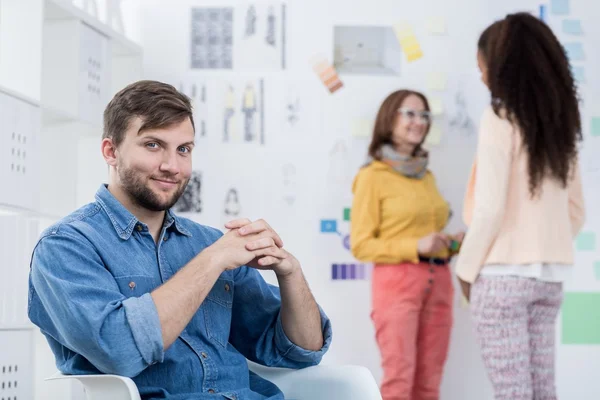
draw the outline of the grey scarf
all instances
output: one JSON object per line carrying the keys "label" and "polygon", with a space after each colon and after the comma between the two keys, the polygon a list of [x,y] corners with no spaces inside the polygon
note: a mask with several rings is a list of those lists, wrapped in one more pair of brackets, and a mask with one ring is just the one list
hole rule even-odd
{"label": "grey scarf", "polygon": [[[380,153],[382,162],[389,165],[396,171],[406,177],[420,179],[424,177],[427,171],[428,161],[428,153],[424,150],[420,149],[415,156],[408,156],[398,153],[390,144],[386,144],[381,147]],[[372,157],[368,157],[367,164],[373,161]]]}

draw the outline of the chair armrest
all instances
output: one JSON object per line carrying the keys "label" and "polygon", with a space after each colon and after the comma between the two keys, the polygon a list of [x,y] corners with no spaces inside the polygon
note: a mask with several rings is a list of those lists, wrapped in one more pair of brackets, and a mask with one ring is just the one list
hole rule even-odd
{"label": "chair armrest", "polygon": [[266,367],[250,362],[248,362],[250,370],[277,385],[284,394],[286,399],[295,400],[382,400],[378,386],[373,376],[366,367],[351,365],[335,366],[321,365],[298,370]]}
{"label": "chair armrest", "polygon": [[118,400],[141,400],[137,387],[131,378],[114,375],[65,375],[58,373],[44,380],[48,380],[77,379],[84,387],[87,400],[101,400],[105,399]]}

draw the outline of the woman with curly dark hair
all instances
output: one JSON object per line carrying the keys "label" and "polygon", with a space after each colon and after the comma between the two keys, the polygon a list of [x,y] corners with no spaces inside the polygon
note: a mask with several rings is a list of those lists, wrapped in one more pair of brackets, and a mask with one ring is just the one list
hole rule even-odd
{"label": "woman with curly dark hair", "polygon": [[463,293],[470,300],[475,328],[481,347],[483,359],[494,388],[496,399],[556,399],[554,380],[554,350],[555,320],[563,299],[562,284],[572,268],[573,258],[572,241],[584,222],[583,198],[577,161],[578,143],[582,139],[577,90],[565,51],[547,25],[533,16],[525,13],[516,13],[494,23],[483,32],[478,43],[478,61],[484,82],[490,90],[492,101],[482,116],[476,157],[466,195],[464,207],[465,222],[470,226],[457,261],[457,272]]}

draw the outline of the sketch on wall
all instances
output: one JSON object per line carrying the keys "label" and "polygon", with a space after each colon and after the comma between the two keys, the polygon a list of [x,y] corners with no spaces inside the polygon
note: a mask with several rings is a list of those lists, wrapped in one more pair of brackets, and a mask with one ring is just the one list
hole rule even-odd
{"label": "sketch on wall", "polygon": [[201,188],[202,184],[202,174],[198,171],[193,171],[187,186],[184,192],[177,202],[173,207],[174,212],[189,213],[198,213],[202,212]]}
{"label": "sketch on wall", "polygon": [[253,68],[286,69],[286,5],[281,2],[268,2],[264,3],[245,4],[236,9],[236,14],[239,10],[240,18],[236,18],[236,36],[234,51],[234,64],[236,68]]}
{"label": "sketch on wall", "polygon": [[226,143],[240,142],[249,143],[265,144],[264,101],[264,79],[248,79],[235,82],[225,82],[222,91],[222,102],[223,106],[222,111],[222,141]]}
{"label": "sketch on wall", "polygon": [[454,102],[455,110],[454,114],[450,116],[449,120],[449,124],[451,129],[457,130],[465,135],[470,136],[475,133],[475,125],[472,119],[468,113],[468,108],[467,104],[466,97],[463,91],[459,89],[456,93],[454,97]]}
{"label": "sketch on wall", "polygon": [[284,202],[289,206],[293,205],[296,199],[297,187],[297,180],[296,165],[289,163],[287,163],[282,166],[282,198]]}
{"label": "sketch on wall", "polygon": [[191,39],[190,43],[191,47],[190,52],[192,69],[232,69],[233,65],[233,8],[192,8],[191,13]]}
{"label": "sketch on wall", "polygon": [[189,97],[192,105],[196,133],[196,137],[206,137],[207,131],[208,106],[207,97],[208,86],[206,82],[180,82],[179,87],[179,91]]}
{"label": "sketch on wall", "polygon": [[231,218],[238,217],[241,211],[241,207],[240,203],[237,189],[231,187],[227,192],[225,197],[224,206],[224,216]]}

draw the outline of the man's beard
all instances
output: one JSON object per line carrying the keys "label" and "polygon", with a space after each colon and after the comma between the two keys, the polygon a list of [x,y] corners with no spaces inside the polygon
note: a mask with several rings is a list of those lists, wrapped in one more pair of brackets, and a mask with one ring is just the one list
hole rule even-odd
{"label": "man's beard", "polygon": [[[189,179],[183,183],[173,195],[171,199],[166,201],[161,201],[159,197],[143,182],[133,169],[125,168],[121,168],[119,171],[119,175],[123,189],[137,205],[152,211],[164,211],[170,209],[178,200],[185,190]],[[166,179],[171,179],[167,177],[162,177]]]}

